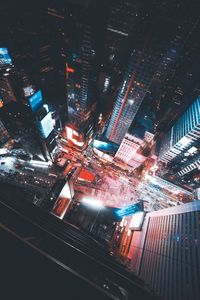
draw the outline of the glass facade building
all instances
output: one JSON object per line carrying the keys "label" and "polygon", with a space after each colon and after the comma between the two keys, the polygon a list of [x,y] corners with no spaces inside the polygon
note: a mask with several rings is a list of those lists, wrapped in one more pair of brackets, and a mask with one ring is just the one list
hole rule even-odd
{"label": "glass facade building", "polygon": [[194,142],[198,141],[200,134],[200,97],[198,97],[193,103],[186,111],[177,121],[174,125],[164,137],[162,143],[159,157],[160,161],[168,163],[184,152],[189,148],[191,148]]}
{"label": "glass facade building", "polygon": [[138,51],[134,50],[131,55],[131,58],[125,73],[120,89],[110,120],[106,134],[106,137],[111,141],[117,144],[121,143],[131,124],[151,84],[155,70],[156,61],[155,60],[155,56],[151,56],[150,53],[143,53],[142,51]]}

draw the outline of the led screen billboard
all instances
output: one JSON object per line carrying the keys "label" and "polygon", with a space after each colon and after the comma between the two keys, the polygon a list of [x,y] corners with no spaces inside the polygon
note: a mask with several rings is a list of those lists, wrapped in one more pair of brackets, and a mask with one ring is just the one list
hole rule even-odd
{"label": "led screen billboard", "polygon": [[25,97],[29,97],[34,94],[34,90],[32,85],[28,86],[24,88],[23,89],[24,95]]}
{"label": "led screen billboard", "polygon": [[40,108],[43,104],[42,94],[40,90],[34,94],[30,97],[29,98],[29,103],[31,108],[34,113]]}
{"label": "led screen billboard", "polygon": [[84,168],[80,171],[80,172],[78,176],[78,180],[82,181],[86,181],[91,182],[94,180],[95,176],[95,174],[94,174],[88,170]]}
{"label": "led screen billboard", "polygon": [[131,222],[129,228],[131,230],[141,230],[142,225],[144,220],[145,212],[136,212],[138,213],[134,214],[131,220]]}
{"label": "led screen billboard", "polygon": [[54,128],[53,125],[53,121],[50,111],[39,123],[39,127],[40,131],[45,139],[46,138],[50,135],[49,134],[53,131]]}
{"label": "led screen billboard", "polygon": [[117,210],[116,209],[116,214],[117,216],[123,218],[121,217],[132,215],[139,211],[142,211],[143,209],[143,202],[138,202],[134,204],[132,204],[130,205]]}
{"label": "led screen billboard", "polygon": [[84,145],[84,141],[82,139],[82,135],[80,134],[75,130],[68,126],[66,126],[67,139],[72,142],[76,145],[80,147],[82,147]]}
{"label": "led screen billboard", "polygon": [[119,146],[112,143],[109,143],[95,139],[94,139],[93,143],[93,147],[98,149],[102,151],[108,152],[112,153],[111,152],[115,153],[117,150]]}
{"label": "led screen billboard", "polygon": [[8,65],[12,64],[12,62],[11,58],[8,53],[8,49],[6,48],[0,48],[0,66],[3,65]]}

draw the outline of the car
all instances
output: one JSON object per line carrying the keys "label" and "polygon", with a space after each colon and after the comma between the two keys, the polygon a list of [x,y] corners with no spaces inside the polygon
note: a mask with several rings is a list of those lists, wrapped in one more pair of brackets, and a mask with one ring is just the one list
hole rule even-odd
{"label": "car", "polygon": [[1,165],[4,165],[5,163],[6,162],[1,162]]}

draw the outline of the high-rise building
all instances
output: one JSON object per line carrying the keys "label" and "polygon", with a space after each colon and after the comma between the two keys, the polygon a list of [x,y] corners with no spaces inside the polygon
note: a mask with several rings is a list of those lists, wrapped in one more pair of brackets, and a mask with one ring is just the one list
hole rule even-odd
{"label": "high-rise building", "polygon": [[139,3],[131,1],[116,0],[118,1],[110,1],[108,9],[108,18],[106,28],[105,36],[104,51],[102,59],[101,71],[101,75],[105,74],[104,75],[104,93],[114,83],[116,79],[121,73],[124,69],[126,58],[128,51],[128,47],[131,33],[134,27],[134,24],[137,20],[137,10]]}
{"label": "high-rise building", "polygon": [[200,145],[199,139],[200,135],[200,98],[199,96],[177,121],[174,125],[164,136],[162,142],[159,156],[159,160],[165,163],[165,168],[162,175],[166,178],[176,181],[176,183],[184,186],[188,188],[193,189],[198,188],[200,180],[200,155],[199,151]]}
{"label": "high-rise building", "polygon": [[133,51],[131,55],[131,59],[125,74],[117,99],[114,109],[112,113],[106,134],[106,137],[113,142],[120,144],[128,130],[149,88],[153,78],[155,70],[156,64],[156,58],[148,53],[142,53]]}
{"label": "high-rise building", "polygon": [[94,103],[96,102],[96,96],[95,98],[96,89],[95,89],[97,73],[99,62],[99,50],[97,45],[101,40],[102,35],[100,26],[99,25],[103,18],[101,4],[97,1],[78,1],[74,2],[69,0],[66,3],[66,27],[65,34],[67,51],[66,58],[67,66],[66,64],[67,83],[69,110],[69,116],[70,122],[74,123],[76,126],[80,126],[80,123],[86,121],[90,118]]}
{"label": "high-rise building", "polygon": [[30,110],[30,117],[32,121],[32,122],[31,126],[33,130],[33,134],[35,135],[37,143],[42,152],[43,157],[47,160],[52,160],[54,157],[56,153],[57,147],[55,138],[54,125],[55,125],[52,116],[52,114],[48,109],[43,103],[43,99],[42,92],[39,90],[28,98],[28,103]]}
{"label": "high-rise building", "polygon": [[199,241],[200,205],[199,200],[186,204],[153,212],[147,214],[141,231],[133,231],[132,240],[129,245],[128,256],[130,263],[130,268],[135,271],[138,276],[160,297],[167,300],[170,299],[193,299],[197,300],[200,296],[199,280],[200,270],[200,248]]}
{"label": "high-rise building", "polygon": [[199,96],[177,121],[174,125],[164,136],[162,142],[159,156],[159,160],[167,164],[165,173],[165,177],[168,177],[169,179],[176,180],[180,184],[190,186],[194,188],[198,186],[199,182],[199,178],[200,156],[199,151],[200,143],[199,145],[200,129],[200,98]]}
{"label": "high-rise building", "polygon": [[161,161],[169,163],[179,155],[186,152],[187,148],[191,153],[190,149],[195,142],[197,142],[200,136],[200,97],[198,97],[193,103],[186,111],[177,121],[174,125],[164,137],[161,147],[159,158]]}
{"label": "high-rise building", "polygon": [[[1,25],[2,39],[3,43],[8,46],[14,64],[17,72],[25,72],[31,84],[35,85],[37,90],[42,88],[45,101],[50,106],[51,110],[59,110],[59,107],[62,107],[60,118],[63,124],[67,118],[67,100],[66,77],[66,61],[65,38],[64,28],[65,12],[64,7],[55,1],[50,1],[46,0],[41,3],[31,2],[29,6],[25,1],[21,0],[17,5],[14,3],[8,7],[2,9],[2,13],[4,20],[6,15],[9,20],[9,25],[7,28],[7,22],[3,21]],[[5,34],[3,34],[9,30],[9,34],[5,35]],[[23,8],[23,14],[20,13]]]}
{"label": "high-rise building", "polygon": [[[198,41],[198,37],[200,33],[200,23],[198,11],[198,3],[194,0],[192,4],[188,1],[175,1],[177,2],[171,5],[174,6],[174,13],[176,16],[171,24],[174,26],[174,37],[171,42],[169,49],[165,52],[165,59],[160,66],[160,69],[156,77],[157,93],[154,92],[154,97],[156,100],[156,106],[157,110],[156,117],[156,126],[158,131],[167,131],[173,124],[177,118],[185,109],[199,94],[199,80],[198,80],[200,72],[198,67],[200,58],[199,53],[200,47]],[[166,68],[168,69],[166,74]]]}
{"label": "high-rise building", "polygon": [[[106,136],[114,142],[120,144],[134,118],[137,111],[142,101],[148,94],[152,94],[152,107],[165,113],[165,103],[161,102],[160,93],[163,96],[162,86],[168,83],[171,77],[173,77],[179,56],[181,56],[182,63],[182,51],[186,51],[184,66],[191,58],[191,51],[195,52],[197,49],[195,41],[195,37],[197,37],[198,17],[195,8],[190,5],[188,1],[183,2],[179,1],[173,4],[162,1],[158,4],[154,3],[151,8],[144,2],[141,14],[137,6],[136,14],[139,21],[139,28],[137,21],[131,34],[133,42],[129,48],[134,50],[128,67],[125,73],[111,118],[107,129]],[[131,96],[131,88],[133,90]]]}

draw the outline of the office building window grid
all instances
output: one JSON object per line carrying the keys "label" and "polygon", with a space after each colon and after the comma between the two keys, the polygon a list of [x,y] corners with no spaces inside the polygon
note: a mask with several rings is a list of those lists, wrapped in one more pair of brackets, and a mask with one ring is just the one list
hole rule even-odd
{"label": "office building window grid", "polygon": [[165,136],[162,143],[160,153],[160,160],[167,163],[171,161],[193,144],[193,142],[197,141],[200,137],[200,97],[198,97],[183,115],[175,124],[171,129]]}
{"label": "office building window grid", "polygon": [[167,300],[177,299],[182,299],[186,300],[191,299],[197,300],[200,296],[200,288],[198,283],[200,282],[200,211],[193,211],[180,214],[175,214],[162,216],[150,217],[149,220],[143,252],[140,271],[140,277],[145,280],[151,288],[157,292],[157,294]]}
{"label": "office building window grid", "polygon": [[[136,49],[131,56],[130,63],[125,74],[124,78],[111,118],[106,134],[106,137],[110,140],[118,144],[121,143],[131,124],[145,96],[148,91],[155,72],[156,62],[155,56],[147,55],[147,53],[140,51],[136,52]],[[126,95],[127,91],[129,93]],[[123,109],[120,108],[123,106]]]}

